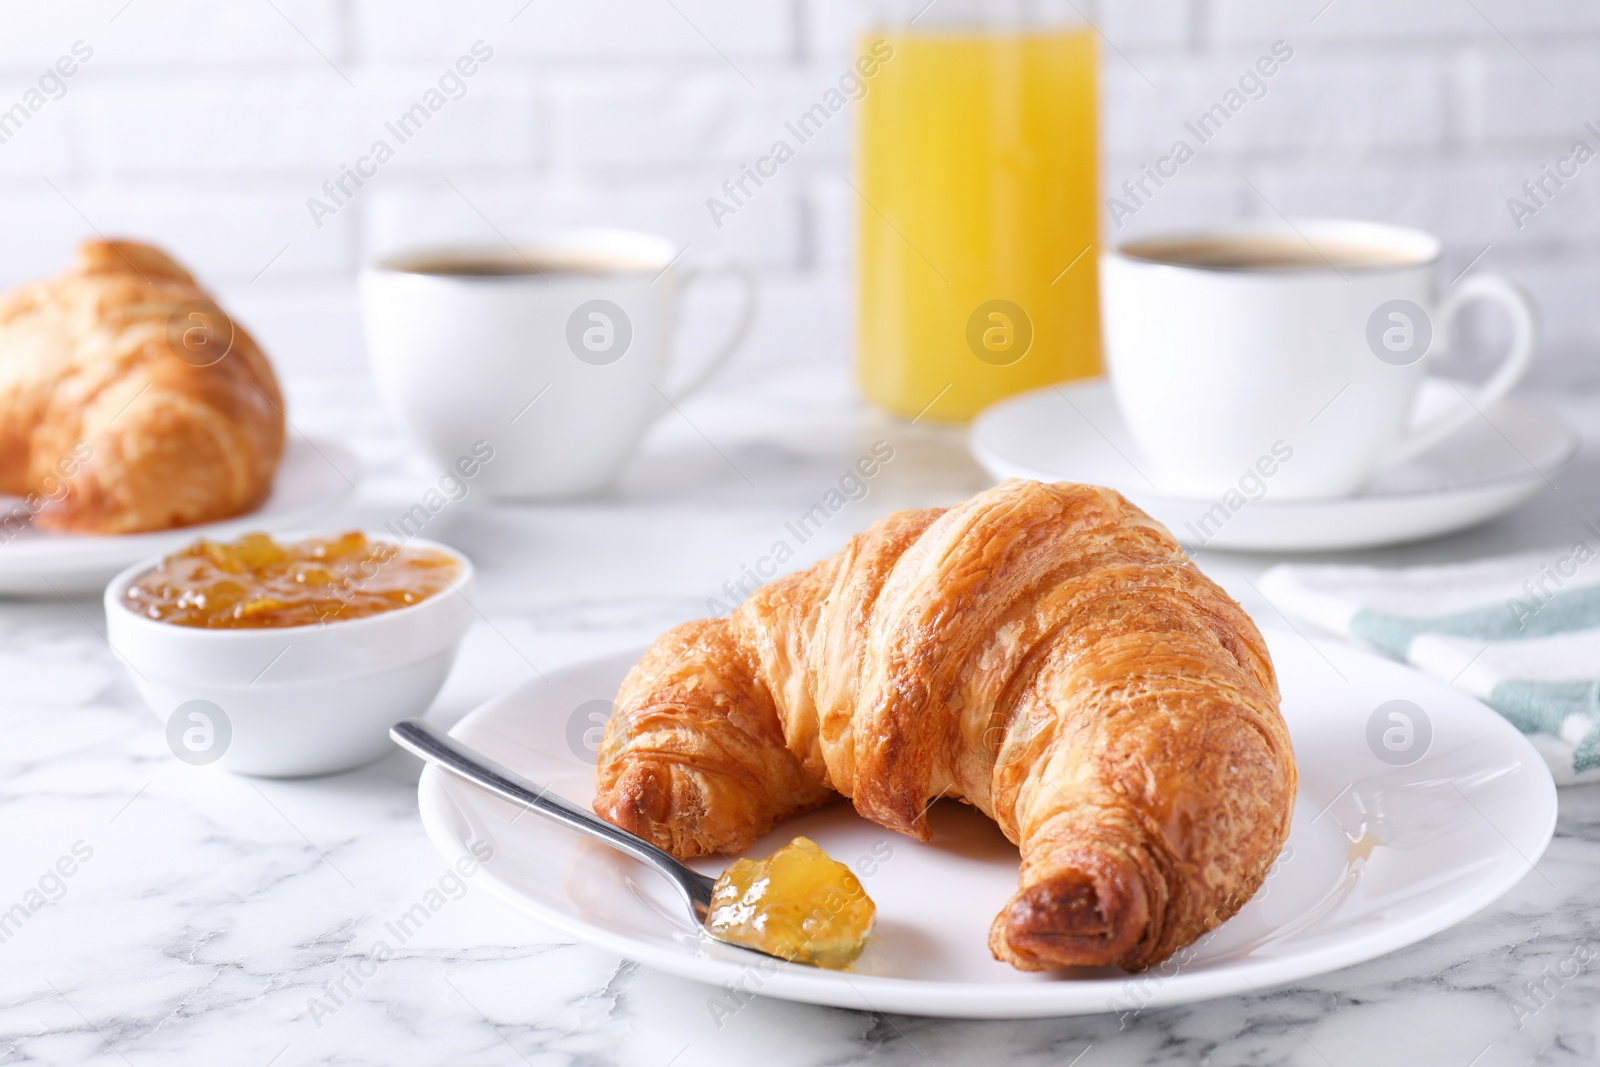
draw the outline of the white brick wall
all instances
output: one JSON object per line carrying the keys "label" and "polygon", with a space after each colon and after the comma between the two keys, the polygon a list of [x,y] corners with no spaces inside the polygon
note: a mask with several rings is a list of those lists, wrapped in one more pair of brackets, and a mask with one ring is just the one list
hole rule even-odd
{"label": "white brick wall", "polygon": [[[855,195],[848,185],[849,122],[837,120],[719,230],[704,204],[836,78],[850,58],[864,0],[236,0],[82,0],[31,4],[0,0],[0,111],[14,103],[77,40],[95,55],[0,151],[0,286],[59,268],[74,241],[95,230],[143,235],[174,248],[233,304],[290,376],[364,367],[352,276],[363,259],[416,240],[483,237],[565,225],[611,224],[660,231],[690,249],[686,259],[734,256],[756,267],[766,284],[765,313],[738,377],[790,363],[848,361]],[[1548,340],[1538,375],[1547,382],[1600,384],[1600,161],[1591,164],[1519,230],[1504,202],[1570,146],[1600,114],[1600,4],[1581,0],[1102,0],[1090,10],[1110,44],[1102,49],[1103,169],[1108,193],[1161,152],[1276,39],[1292,43],[1295,58],[1120,232],[1106,222],[1107,240],[1148,228],[1284,212],[1357,215],[1429,226],[1444,237],[1457,270],[1487,245],[1481,265],[1521,278],[1544,308]],[[305,199],[366,151],[383,129],[480,38],[495,55],[345,209],[314,226]],[[1486,318],[1467,352],[1493,344],[1496,325]]]}

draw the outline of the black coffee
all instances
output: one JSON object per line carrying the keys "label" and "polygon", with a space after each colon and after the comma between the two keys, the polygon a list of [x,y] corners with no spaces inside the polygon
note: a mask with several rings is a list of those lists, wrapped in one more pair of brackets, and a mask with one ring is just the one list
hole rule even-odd
{"label": "black coffee", "polygon": [[508,248],[500,251],[485,250],[466,252],[424,253],[395,257],[383,265],[394,271],[439,276],[474,277],[549,276],[595,275],[636,272],[652,269],[652,264],[624,257],[558,253],[531,250],[523,251]]}
{"label": "black coffee", "polygon": [[1367,269],[1416,265],[1424,260],[1403,249],[1372,244],[1322,239],[1312,240],[1295,235],[1238,235],[1149,239],[1130,242],[1120,249],[1125,256],[1145,261],[1203,268],[1245,270]]}

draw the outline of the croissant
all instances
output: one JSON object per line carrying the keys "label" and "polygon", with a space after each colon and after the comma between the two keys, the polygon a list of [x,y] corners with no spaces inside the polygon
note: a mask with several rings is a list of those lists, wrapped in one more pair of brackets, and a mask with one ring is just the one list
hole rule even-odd
{"label": "croissant", "polygon": [[725,619],[690,622],[664,634],[624,679],[598,758],[596,813],[681,858],[742,851],[776,823],[843,794],[865,819],[927,842],[927,809],[937,797],[957,797],[989,815],[1021,852],[1020,886],[993,921],[988,944],[995,957],[1025,971],[1105,964],[1136,970],[1159,962],[1229,918],[1256,892],[1287,837],[1298,776],[1264,639],[1240,607],[1195,567],[1166,530],[1115,492],[1091,486],[1010,480],[954,508],[895,512],[868,528],[832,558],[763,586]]}
{"label": "croissant", "polygon": [[[270,364],[248,333],[222,316],[190,275],[161,250],[135,242],[95,240],[81,245],[75,265],[54,278],[21,285],[0,297],[0,492],[21,496],[40,527],[94,533],[127,533],[171,528],[238,515],[260,505],[269,491],[283,449],[282,397]],[[16,509],[5,519],[7,533],[18,522]],[[196,341],[196,351],[183,351],[186,341]]]}

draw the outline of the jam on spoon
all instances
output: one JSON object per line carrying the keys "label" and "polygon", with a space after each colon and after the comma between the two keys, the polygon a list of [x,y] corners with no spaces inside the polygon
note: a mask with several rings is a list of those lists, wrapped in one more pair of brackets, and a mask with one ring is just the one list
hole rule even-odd
{"label": "jam on spoon", "polygon": [[737,860],[716,880],[696,872],[660,848],[608,822],[471,749],[422,720],[411,719],[392,726],[390,735],[400,746],[468,782],[644,862],[669,879],[678,888],[695,919],[709,936],[793,962],[843,969],[859,956],[874,919],[875,907],[849,868],[829,858],[815,843],[801,836],[765,860]]}
{"label": "jam on spoon", "polygon": [[814,841],[799,836],[767,859],[739,859],[730,864],[716,882],[704,927],[714,937],[790,961],[834,969],[847,968],[860,954],[873,923],[876,908],[849,867],[830,858]]}

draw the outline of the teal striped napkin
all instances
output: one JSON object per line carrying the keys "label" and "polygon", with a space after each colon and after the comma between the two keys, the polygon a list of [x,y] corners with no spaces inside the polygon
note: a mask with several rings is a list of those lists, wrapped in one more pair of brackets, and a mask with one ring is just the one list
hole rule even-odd
{"label": "teal striped napkin", "polygon": [[[1262,594],[1289,617],[1369,645],[1485,702],[1523,732],[1546,759],[1558,785],[1600,781],[1600,561],[1587,539],[1564,550],[1457,565],[1403,569],[1285,564],[1274,567],[1262,578]],[[1599,544],[1600,529],[1590,525]]]}

